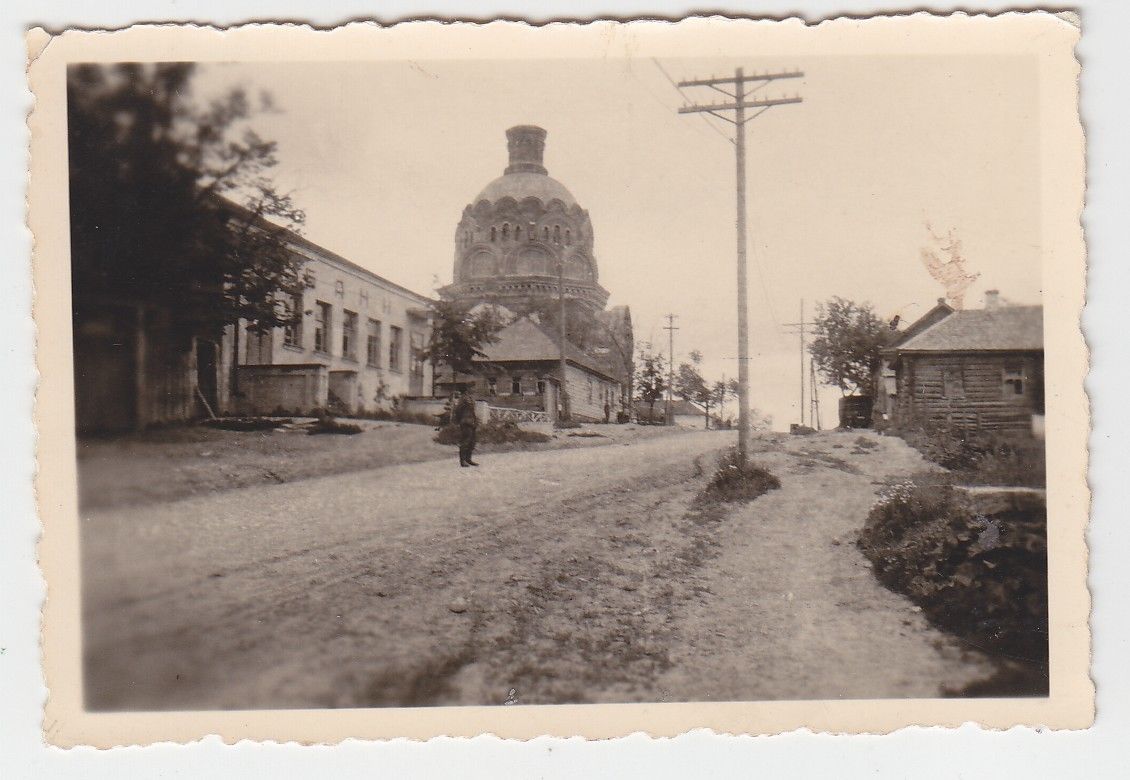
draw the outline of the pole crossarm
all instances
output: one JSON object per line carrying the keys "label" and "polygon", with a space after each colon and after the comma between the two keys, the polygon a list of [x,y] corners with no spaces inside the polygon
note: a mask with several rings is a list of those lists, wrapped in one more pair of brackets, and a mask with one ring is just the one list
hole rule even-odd
{"label": "pole crossarm", "polygon": [[[804,72],[798,70],[774,73],[743,75],[740,80],[744,82],[765,81],[771,81],[780,79],[804,77]],[[738,77],[722,77],[718,78],[687,80],[678,82],[678,87],[701,86],[714,86],[722,84],[737,84]]]}
{"label": "pole crossarm", "polygon": [[713,113],[738,109],[759,108],[788,104],[802,103],[804,98],[798,97],[781,98],[747,101],[731,103],[686,106],[678,108],[678,113],[683,114],[700,112]]}
{"label": "pole crossarm", "polygon": [[[685,80],[679,83],[678,87],[708,86],[730,98],[732,102],[703,105],[688,104],[678,109],[679,114],[708,114],[735,125],[735,137],[732,142],[735,147],[736,207],[737,315],[738,357],[738,460],[744,464],[748,455],[750,395],[749,374],[747,271],[745,125],[773,106],[802,103],[802,99],[798,96],[769,99],[757,99],[751,94],[766,84],[779,79],[800,78],[805,74],[799,71],[745,75],[743,68],[736,68],[733,77]],[[732,85],[733,92],[723,89],[721,85]],[[746,114],[746,109],[757,109],[751,115]],[[732,118],[725,114],[733,111]]]}

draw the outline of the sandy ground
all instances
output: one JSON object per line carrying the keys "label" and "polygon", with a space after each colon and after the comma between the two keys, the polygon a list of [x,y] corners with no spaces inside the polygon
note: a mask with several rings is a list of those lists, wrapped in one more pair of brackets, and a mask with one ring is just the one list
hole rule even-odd
{"label": "sandy ground", "polygon": [[[276,484],[403,463],[433,461],[456,457],[456,448],[433,443],[435,432],[431,426],[407,423],[347,420],[364,428],[358,435],[308,435],[298,426],[255,432],[234,432],[203,426],[180,426],[110,439],[81,438],[77,446],[80,499],[83,508],[104,508],[162,501],[256,485]],[[670,430],[652,426],[623,425],[585,425],[580,430],[554,432],[551,426],[527,426],[554,436],[545,444],[486,446],[481,451],[536,450],[592,446],[650,438]]]}
{"label": "sandy ground", "polygon": [[513,688],[521,703],[741,699],[933,696],[991,673],[988,661],[929,626],[909,601],[880,587],[852,542],[881,481],[923,468],[919,457],[899,440],[872,437],[876,447],[858,448],[855,434],[763,438],[756,457],[782,479],[783,487],[749,504],[703,511],[690,504],[732,434],[695,432],[585,448],[481,455],[481,469],[459,469],[454,462],[404,464],[125,508],[84,512],[82,541],[87,704],[97,709],[372,706],[502,703]]}

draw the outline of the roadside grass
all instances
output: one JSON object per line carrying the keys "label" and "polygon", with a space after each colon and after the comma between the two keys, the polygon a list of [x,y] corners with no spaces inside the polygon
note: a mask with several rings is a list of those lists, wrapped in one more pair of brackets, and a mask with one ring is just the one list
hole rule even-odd
{"label": "roadside grass", "polygon": [[751,501],[772,490],[780,488],[780,482],[777,477],[762,467],[750,461],[741,462],[736,448],[731,448],[724,452],[716,469],[703,489],[699,494],[696,503],[702,505]]}
{"label": "roadside grass", "polygon": [[1004,436],[997,434],[985,434],[927,425],[917,425],[901,430],[896,433],[927,459],[954,473],[956,479],[966,484],[1007,486],[1046,487],[1046,450],[1044,441],[1026,436]]}
{"label": "roadside grass", "polygon": [[[512,421],[502,421],[479,425],[476,431],[476,440],[478,444],[495,445],[518,444],[538,444],[548,442],[553,438],[549,435],[538,431],[525,430]],[[442,427],[434,438],[435,443],[447,445],[457,445],[460,438],[460,431],[458,427],[449,425]]]}

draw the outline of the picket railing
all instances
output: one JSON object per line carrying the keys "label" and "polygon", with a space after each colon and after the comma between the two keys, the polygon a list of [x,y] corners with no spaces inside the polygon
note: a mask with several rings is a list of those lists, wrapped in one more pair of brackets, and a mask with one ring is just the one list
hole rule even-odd
{"label": "picket railing", "polygon": [[497,422],[507,421],[517,423],[527,422],[532,423],[548,423],[552,421],[548,412],[539,410],[510,408],[489,406],[490,422]]}

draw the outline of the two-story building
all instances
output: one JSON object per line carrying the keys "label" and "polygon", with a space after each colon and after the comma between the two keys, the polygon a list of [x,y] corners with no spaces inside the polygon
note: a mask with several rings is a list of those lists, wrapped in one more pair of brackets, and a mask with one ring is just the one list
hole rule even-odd
{"label": "two-story building", "polygon": [[[403,398],[432,396],[432,368],[421,356],[430,336],[430,299],[375,274],[298,235],[290,239],[292,250],[305,260],[306,288],[301,299],[289,304],[300,313],[293,325],[257,335],[242,323],[228,328],[220,350],[220,376],[229,381],[217,382],[218,407],[224,412],[238,414],[303,414],[322,409],[349,414],[358,414],[391,407]],[[231,377],[233,363],[237,364],[235,379]]]}

